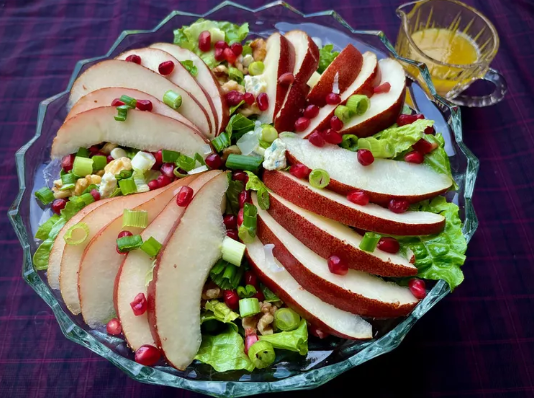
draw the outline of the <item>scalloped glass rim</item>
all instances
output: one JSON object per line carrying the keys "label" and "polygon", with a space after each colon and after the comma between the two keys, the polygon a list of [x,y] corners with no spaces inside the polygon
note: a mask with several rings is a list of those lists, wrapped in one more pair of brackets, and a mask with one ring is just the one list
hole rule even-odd
{"label": "scalloped glass rim", "polygon": [[154,33],[177,15],[193,17],[206,17],[225,7],[233,7],[252,13],[257,13],[276,7],[282,7],[304,18],[323,17],[332,17],[343,27],[353,34],[376,36],[384,45],[392,56],[417,68],[429,98],[442,108],[450,112],[448,123],[453,132],[456,144],[467,160],[467,166],[464,193],[465,216],[463,232],[468,242],[471,238],[479,225],[472,203],[472,196],[479,165],[479,161],[463,142],[461,124],[460,109],[436,93],[427,68],[423,63],[413,61],[398,56],[393,46],[381,31],[362,31],[353,29],[339,14],[332,10],[308,14],[304,14],[285,2],[279,1],[271,3],[257,9],[252,9],[229,1],[225,1],[203,15],[174,11],[152,30],[130,30],[122,32],[106,55],[80,61],[76,65],[66,91],[40,102],[36,135],[16,152],[16,164],[19,183],[19,193],[7,213],[23,249],[23,262],[22,275],[24,279],[45,301],[52,309],[65,336],[69,339],[93,351],[108,360],[136,380],[147,383],[170,386],[221,397],[236,397],[271,392],[314,388],[327,382],[342,373],[362,363],[397,347],[416,321],[449,293],[448,285],[443,281],[439,281],[411,315],[398,324],[395,328],[380,338],[359,346],[361,350],[344,361],[310,370],[304,373],[271,382],[255,381],[209,381],[188,379],[161,371],[157,368],[145,367],[114,352],[74,323],[67,314],[34,269],[32,263],[29,240],[29,234],[24,224],[19,210],[26,187],[25,168],[27,151],[40,136],[48,105],[70,91],[71,87],[82,68],[88,63],[109,57],[126,37],[140,33]]}

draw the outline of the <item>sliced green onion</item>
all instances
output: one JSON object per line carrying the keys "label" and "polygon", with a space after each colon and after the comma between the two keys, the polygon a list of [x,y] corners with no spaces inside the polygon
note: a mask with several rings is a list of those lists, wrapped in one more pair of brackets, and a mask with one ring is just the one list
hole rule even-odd
{"label": "sliced green onion", "polygon": [[261,75],[264,71],[265,66],[263,62],[261,61],[255,61],[250,64],[248,70],[250,75],[254,76],[257,75]]}
{"label": "sliced green onion", "polygon": [[358,147],[358,138],[356,135],[350,134],[344,134],[342,139],[343,139],[340,145],[342,148],[347,149],[354,152],[357,151]]}
{"label": "sliced green onion", "polygon": [[262,126],[262,130],[260,139],[268,143],[271,143],[278,138],[278,133],[276,129],[272,126],[267,124],[263,125]]}
{"label": "sliced green onion", "polygon": [[40,225],[35,235],[35,238],[41,240],[46,240],[49,236],[51,230],[55,223],[60,219],[59,215],[55,214],[54,215],[50,217],[47,221]]}
{"label": "sliced green onion", "polygon": [[148,211],[142,210],[134,210],[124,209],[123,211],[122,224],[122,228],[127,227],[146,228],[148,225]]}
{"label": "sliced green onion", "polygon": [[131,236],[127,236],[120,238],[117,239],[117,246],[120,252],[127,252],[141,247],[143,243],[143,241],[140,235],[133,235]]}
{"label": "sliced green onion", "polygon": [[127,195],[129,194],[136,193],[137,191],[137,187],[134,180],[132,179],[121,179],[118,183],[121,191],[123,195]]}
{"label": "sliced green onion", "polygon": [[79,197],[80,199],[84,204],[84,206],[86,206],[94,202],[95,202],[95,200],[91,193],[84,193]]}
{"label": "sliced green onion", "polygon": [[229,136],[226,132],[222,132],[222,133],[211,141],[211,142],[213,146],[217,152],[221,152],[224,149],[230,146],[231,142]]}
{"label": "sliced green onion", "polygon": [[126,157],[127,157],[132,160],[138,152],[141,152],[137,149],[133,148],[124,148],[124,150],[126,153]]}
{"label": "sliced green onion", "polygon": [[149,170],[153,167],[156,162],[155,157],[151,153],[140,151],[135,154],[131,160],[131,164],[133,169],[143,171],[143,172]]}
{"label": "sliced green onion", "polygon": [[89,158],[90,154],[89,150],[86,148],[80,147],[77,152],[76,155],[76,157],[80,157]]}
{"label": "sliced green onion", "polygon": [[68,229],[64,236],[64,239],[67,245],[78,245],[84,242],[88,238],[90,231],[88,225],[82,222],[76,224]]}
{"label": "sliced green onion", "polygon": [[144,251],[149,257],[156,257],[158,254],[162,246],[162,244],[152,237],[150,237],[150,238],[143,242],[143,243],[140,247],[140,249]]}
{"label": "sliced green onion", "polygon": [[195,159],[185,155],[181,154],[180,155],[176,163],[177,166],[183,170],[188,172],[194,169],[196,165],[196,161]]}
{"label": "sliced green onion", "polygon": [[329,185],[330,179],[329,175],[327,171],[322,169],[315,169],[310,173],[309,177],[309,181],[310,183],[313,187],[322,189]]}
{"label": "sliced green onion", "polygon": [[222,243],[222,259],[236,266],[240,266],[246,247],[243,243],[237,241],[229,237],[225,237]]}
{"label": "sliced green onion", "polygon": [[257,293],[256,288],[252,285],[249,284],[244,287],[240,285],[237,289],[237,293],[239,297],[239,298],[243,299],[244,298],[248,298],[252,297]]}
{"label": "sliced green onion", "polygon": [[98,170],[103,170],[107,164],[107,158],[106,156],[96,155],[92,157],[93,163],[93,172],[100,171]]}
{"label": "sliced green onion", "polygon": [[170,90],[165,93],[163,98],[163,102],[170,107],[176,110],[181,106],[182,102],[182,96],[177,93],[171,90]]}
{"label": "sliced green onion", "polygon": [[78,177],[72,173],[66,173],[61,176],[61,180],[63,185],[68,184],[75,184]]}
{"label": "sliced green onion", "polygon": [[254,315],[260,312],[260,308],[258,299],[256,298],[244,298],[246,299],[241,299],[239,302],[239,308],[240,316],[242,317],[246,317]]}
{"label": "sliced green onion", "polygon": [[226,168],[234,170],[247,170],[256,173],[258,172],[259,168],[263,161],[263,158],[259,157],[239,155],[235,154],[230,154],[227,159],[226,164]]}
{"label": "sliced green onion", "polygon": [[371,232],[366,232],[362,240],[359,245],[359,248],[364,251],[369,252],[374,252],[375,249],[381,237],[381,235]]}
{"label": "sliced green onion", "polygon": [[207,165],[206,164],[205,160],[202,155],[198,154],[200,153],[195,153],[194,159],[198,162],[203,166]]}
{"label": "sliced green onion", "polygon": [[358,141],[358,149],[366,149],[370,150],[375,158],[390,158],[395,155],[395,151],[391,144],[390,144],[389,140],[380,140],[374,137],[369,137],[365,138],[360,138]]}
{"label": "sliced green onion", "polygon": [[162,161],[165,163],[175,163],[178,159],[180,155],[180,153],[175,151],[167,150],[162,150]]}
{"label": "sliced green onion", "polygon": [[63,184],[59,189],[60,191],[64,191],[69,190],[73,188],[75,188],[75,184],[74,183],[71,183],[67,184]]}
{"label": "sliced green onion", "polygon": [[117,181],[124,179],[128,179],[133,176],[133,171],[131,170],[122,170],[118,173],[120,174],[116,174],[115,177]]}
{"label": "sliced green onion", "polygon": [[117,196],[121,196],[122,194],[121,190],[120,188],[116,188],[110,196],[110,198],[117,197]]}
{"label": "sliced green onion", "polygon": [[270,366],[274,363],[276,356],[274,348],[272,344],[266,341],[257,341],[249,348],[248,353],[249,358],[253,364],[256,368],[261,369],[266,368]]}
{"label": "sliced green onion", "polygon": [[54,195],[53,191],[49,188],[47,187],[43,187],[35,192],[35,196],[43,205],[47,205],[52,202],[53,202],[55,198]]}
{"label": "sliced green onion", "polygon": [[188,176],[188,173],[184,174],[180,172],[180,168],[178,167],[176,167],[173,171],[174,175],[178,178],[183,178]]}
{"label": "sliced green onion", "polygon": [[118,115],[117,115],[114,117],[116,121],[122,121],[120,122],[126,121],[127,117],[128,110],[131,109],[128,105],[120,105],[122,106],[118,106],[117,109]]}
{"label": "sliced green onion", "polygon": [[243,45],[243,48],[242,53],[243,57],[249,54],[252,54],[252,47],[249,45]]}
{"label": "sliced green onion", "polygon": [[72,173],[76,175],[76,176],[83,177],[89,175],[91,175],[93,170],[93,160],[89,158],[81,157],[77,156],[74,161],[73,166]]}
{"label": "sliced green onion", "polygon": [[347,106],[342,105],[338,105],[335,110],[334,114],[339,119],[345,124],[349,122],[351,118],[354,114]]}
{"label": "sliced green onion", "polygon": [[255,205],[249,203],[245,203],[243,210],[243,222],[239,228],[238,231],[239,238],[246,243],[251,243],[256,236],[257,224],[257,209]]}
{"label": "sliced green onion", "polygon": [[234,67],[229,67],[229,70],[228,74],[230,79],[236,81],[237,83],[241,83],[243,79],[243,73],[238,69]]}
{"label": "sliced green onion", "polygon": [[145,174],[142,170],[134,169],[134,173],[133,173],[132,177],[135,183],[137,190],[138,193],[144,192],[148,192],[150,189],[148,185],[147,184]]}
{"label": "sliced green onion", "polygon": [[281,308],[275,312],[274,317],[274,326],[280,330],[285,331],[291,331],[298,328],[299,324],[300,324],[301,318],[296,312],[289,308]]}
{"label": "sliced green onion", "polygon": [[121,95],[120,100],[121,101],[123,102],[131,108],[133,109],[136,107],[137,101],[136,99],[126,95]]}
{"label": "sliced green onion", "polygon": [[223,290],[235,290],[238,286],[240,282],[244,272],[244,267],[237,267],[220,258],[210,272],[210,276],[213,282]]}
{"label": "sliced green onion", "polygon": [[198,70],[196,66],[194,64],[192,60],[186,60],[184,61],[180,61],[180,62],[189,73],[194,77],[196,77],[198,74]]}
{"label": "sliced green onion", "polygon": [[347,101],[346,105],[349,109],[354,115],[361,115],[366,112],[370,105],[370,101],[368,97],[364,95],[351,95]]}

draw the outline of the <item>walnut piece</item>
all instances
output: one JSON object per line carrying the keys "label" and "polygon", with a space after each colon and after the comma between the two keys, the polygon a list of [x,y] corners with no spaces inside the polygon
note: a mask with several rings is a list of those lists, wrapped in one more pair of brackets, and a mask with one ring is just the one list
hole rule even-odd
{"label": "walnut piece", "polygon": [[64,199],[68,197],[72,196],[72,190],[65,190],[61,191],[54,187],[52,190],[54,191],[54,198],[57,199]]}
{"label": "walnut piece", "polygon": [[255,333],[256,331],[259,318],[258,314],[253,316],[251,316],[242,318],[242,326],[245,330],[249,329],[253,329]]}
{"label": "walnut piece", "polygon": [[229,80],[228,82],[224,83],[221,87],[222,91],[226,94],[231,91],[237,91],[241,93],[245,93],[245,89],[244,86],[240,85],[235,81],[233,80]]}
{"label": "walnut piece", "polygon": [[224,65],[220,64],[222,65],[219,65],[212,70],[213,74],[218,78],[224,78],[228,76],[228,68]]}
{"label": "walnut piece", "polygon": [[100,184],[101,180],[101,177],[95,174],[96,175],[88,175],[84,178],[81,178],[76,181],[76,184],[74,190],[74,195],[78,196],[82,194],[83,192],[89,185],[94,184]]}
{"label": "walnut piece", "polygon": [[250,45],[253,51],[252,55],[255,61],[263,61],[265,58],[267,50],[266,49],[266,42],[263,38],[258,38],[251,42]]}
{"label": "walnut piece", "polygon": [[114,175],[118,174],[123,170],[130,170],[132,169],[131,160],[127,157],[123,157],[112,161],[106,165],[104,169],[106,173],[110,173]]}
{"label": "walnut piece", "polygon": [[265,313],[259,320],[257,326],[258,331],[263,335],[269,335],[274,333],[272,324],[274,320],[274,316],[270,313]]}
{"label": "walnut piece", "polygon": [[113,143],[107,143],[101,148],[100,152],[101,152],[106,155],[110,155],[111,151],[116,148],[118,147],[118,145]]}
{"label": "walnut piece", "polygon": [[241,154],[241,151],[237,145],[233,145],[229,147],[224,149],[223,150],[222,158],[225,163],[227,159],[230,154]]}
{"label": "walnut piece", "polygon": [[260,114],[261,112],[256,102],[255,103],[249,106],[243,107],[243,106],[238,109],[238,112],[244,116],[247,117],[252,116],[250,115]]}

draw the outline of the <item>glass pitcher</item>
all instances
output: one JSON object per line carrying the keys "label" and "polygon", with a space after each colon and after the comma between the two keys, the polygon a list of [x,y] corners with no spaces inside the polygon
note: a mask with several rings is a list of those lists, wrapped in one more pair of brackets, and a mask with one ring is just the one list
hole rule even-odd
{"label": "glass pitcher", "polygon": [[[438,94],[461,106],[480,107],[494,104],[502,100],[507,90],[506,81],[500,73],[489,67],[498,50],[499,38],[496,30],[492,23],[475,9],[455,0],[422,0],[404,4],[397,8],[397,14],[402,21],[396,44],[397,53],[403,57],[426,63]],[[485,96],[469,96],[460,93],[478,79],[483,79],[493,83],[495,87],[493,93]],[[406,70],[416,78],[419,71],[412,66],[405,64]]]}

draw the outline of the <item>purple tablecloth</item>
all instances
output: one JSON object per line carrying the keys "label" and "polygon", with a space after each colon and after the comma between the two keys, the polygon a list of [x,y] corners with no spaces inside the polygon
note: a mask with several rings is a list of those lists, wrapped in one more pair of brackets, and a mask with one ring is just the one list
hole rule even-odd
{"label": "purple tablecloth", "polygon": [[[500,34],[501,48],[492,65],[506,76],[510,90],[503,102],[490,108],[462,109],[465,142],[481,160],[474,202],[480,221],[480,227],[469,247],[464,284],[440,303],[418,323],[398,349],[351,371],[313,392],[286,393],[288,397],[337,397],[374,389],[373,397],[534,397],[534,391],[534,150],[534,73],[534,3],[530,0],[480,0],[468,1],[494,22]],[[0,128],[1,135],[0,205],[3,212],[7,211],[16,194],[18,187],[14,164],[14,152],[34,135],[38,102],[65,89],[76,61],[105,53],[123,29],[150,29],[174,8],[201,13],[216,5],[215,1],[43,0],[5,0],[0,2]],[[104,359],[64,338],[49,308],[20,277],[22,254],[18,241],[6,217],[2,217],[0,232],[1,255],[0,280],[0,396],[12,398],[94,396],[156,397],[167,396],[199,397],[200,395],[174,389],[145,385],[132,380]],[[292,0],[291,4],[305,12],[335,8],[349,23],[360,29],[381,29],[394,40],[399,24],[394,9],[402,2],[397,0],[352,1]],[[251,6],[260,6],[263,1],[242,1]]]}

